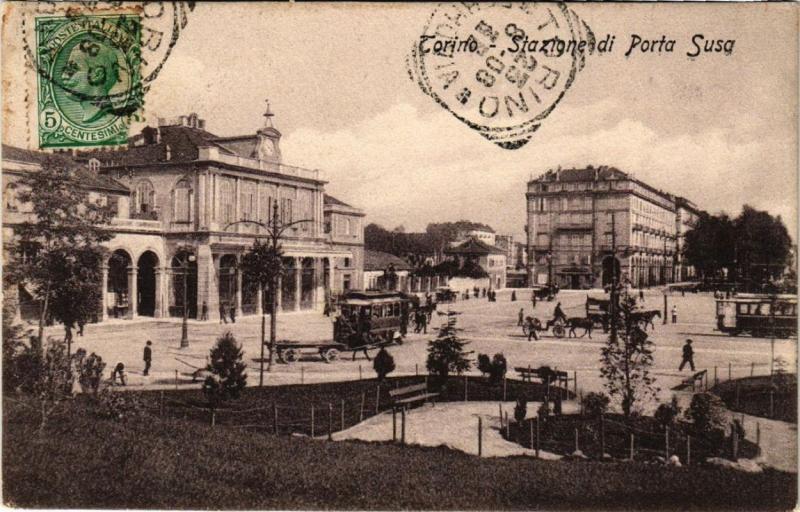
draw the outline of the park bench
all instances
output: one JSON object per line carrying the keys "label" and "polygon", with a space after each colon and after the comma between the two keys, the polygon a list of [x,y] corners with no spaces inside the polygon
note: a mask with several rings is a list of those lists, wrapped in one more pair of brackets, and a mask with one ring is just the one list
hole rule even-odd
{"label": "park bench", "polygon": [[[514,367],[515,370],[520,376],[524,382],[531,382],[535,379],[544,384],[544,379],[537,368],[523,367]],[[550,370],[555,377],[554,382],[557,386],[566,388],[568,387],[569,377],[568,373],[564,371]]]}
{"label": "park bench", "polygon": [[405,408],[409,405],[418,402],[426,402],[428,399],[437,397],[439,393],[432,393],[428,392],[426,383],[419,384],[413,385],[398,388],[388,391],[392,400],[392,405],[394,410]]}
{"label": "park bench", "polygon": [[693,391],[695,390],[698,382],[699,382],[702,388],[703,383],[703,379],[706,378],[707,373],[707,369],[695,373],[691,375],[682,381],[680,386],[681,390],[691,386]]}

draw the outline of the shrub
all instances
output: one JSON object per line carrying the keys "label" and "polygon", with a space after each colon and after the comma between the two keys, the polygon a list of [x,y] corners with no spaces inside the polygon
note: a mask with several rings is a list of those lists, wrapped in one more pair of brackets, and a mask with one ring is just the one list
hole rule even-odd
{"label": "shrub", "polygon": [[86,357],[86,350],[80,349],[73,356],[78,375],[78,380],[82,388],[91,390],[93,394],[97,394],[101,383],[106,364],[99,355],[93,353]]}
{"label": "shrub", "polygon": [[710,393],[698,393],[693,396],[691,402],[690,406],[686,413],[687,418],[692,420],[695,432],[699,435],[707,434],[715,430],[721,430],[724,432],[726,425],[723,402],[717,396]]}
{"label": "shrub", "polygon": [[515,406],[514,413],[514,417],[517,423],[521,423],[525,418],[527,414],[527,404],[524,398],[518,398]]}
{"label": "shrub", "polygon": [[485,376],[490,374],[492,368],[492,364],[490,359],[488,355],[484,354],[479,354],[477,360],[477,367],[480,372]]}
{"label": "shrub", "polygon": [[490,383],[495,384],[495,385],[500,383],[505,375],[507,371],[507,361],[502,353],[496,353],[491,362],[489,374],[490,379]]}
{"label": "shrub", "polygon": [[609,397],[603,393],[590,392],[583,398],[582,403],[585,414],[591,417],[599,417],[607,411],[610,401]]}
{"label": "shrub", "polygon": [[373,363],[373,367],[377,375],[379,380],[383,381],[389,373],[395,370],[396,366],[393,356],[387,351],[385,347],[381,347],[381,348],[375,357]]}
{"label": "shrub", "polygon": [[673,395],[671,403],[667,404],[660,404],[656,410],[654,416],[657,421],[664,427],[672,425],[680,412],[680,408],[677,402],[677,397]]}
{"label": "shrub", "polygon": [[109,419],[121,422],[140,415],[144,412],[144,408],[139,398],[134,393],[120,392],[114,392],[106,389],[97,394],[97,415],[102,418]]}
{"label": "shrub", "polygon": [[539,420],[546,421],[550,414],[549,402],[546,396],[544,400],[540,405],[537,411],[537,415]]}
{"label": "shrub", "polygon": [[246,376],[245,372],[246,366],[243,362],[243,352],[232,334],[229,332],[219,338],[210,353],[210,361],[207,368],[211,373],[203,383],[203,391],[211,407],[215,407],[220,403],[225,400],[238,398],[241,391],[246,386]]}

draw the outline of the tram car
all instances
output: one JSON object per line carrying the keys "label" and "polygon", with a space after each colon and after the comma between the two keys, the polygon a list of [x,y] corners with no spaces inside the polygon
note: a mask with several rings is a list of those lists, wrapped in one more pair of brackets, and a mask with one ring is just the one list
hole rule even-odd
{"label": "tram car", "polygon": [[406,334],[412,297],[401,292],[387,291],[352,291],[344,294],[338,301],[339,315],[334,325],[333,337],[335,342],[344,344],[351,348],[368,346],[383,342],[388,343],[402,338],[395,338],[395,332],[402,336]]}
{"label": "tram car", "polygon": [[757,337],[765,337],[774,336],[784,338],[797,335],[797,297],[793,295],[772,295],[741,294],[729,299],[720,299],[716,301],[717,327],[719,331],[735,336],[745,333]]}

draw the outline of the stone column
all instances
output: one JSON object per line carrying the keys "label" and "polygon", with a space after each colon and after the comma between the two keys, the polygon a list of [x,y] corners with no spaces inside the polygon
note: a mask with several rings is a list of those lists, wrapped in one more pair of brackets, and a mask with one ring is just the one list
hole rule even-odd
{"label": "stone column", "polygon": [[165,270],[159,267],[155,269],[155,297],[154,318],[161,318],[163,315],[163,308],[164,302],[163,298],[164,294],[164,280]]}
{"label": "stone column", "polygon": [[236,287],[237,285],[235,300],[236,313],[237,317],[242,318],[242,286],[243,280],[242,273],[239,268],[235,268],[236,282]]}
{"label": "stone column", "polygon": [[294,311],[300,311],[301,307],[302,283],[302,258],[298,257],[294,257],[295,267],[295,288],[294,307]]}
{"label": "stone column", "polygon": [[259,316],[263,314],[263,296],[264,292],[260,283],[259,282],[257,286],[256,297],[256,308],[255,313]]}
{"label": "stone column", "polygon": [[202,310],[202,304],[205,300],[208,308],[208,316],[209,320],[215,320],[219,321],[219,295],[217,283],[217,274],[213,256],[209,245],[200,245],[197,249],[197,310],[199,314]]}
{"label": "stone column", "polygon": [[132,266],[128,268],[128,307],[127,318],[133,319],[138,317],[138,266]]}
{"label": "stone column", "polygon": [[198,188],[197,199],[198,205],[197,209],[198,215],[196,215],[199,229],[204,230],[207,226],[207,211],[206,202],[207,198],[206,189],[206,182],[207,174],[203,173],[198,176]]}
{"label": "stone column", "polygon": [[103,264],[101,268],[101,305],[101,310],[100,321],[104,321],[108,320],[108,306],[107,302],[108,296],[108,278],[109,268],[107,264]]}
{"label": "stone column", "polygon": [[329,294],[335,295],[335,258],[331,257],[329,259],[329,274],[328,278],[329,282],[327,284]]}

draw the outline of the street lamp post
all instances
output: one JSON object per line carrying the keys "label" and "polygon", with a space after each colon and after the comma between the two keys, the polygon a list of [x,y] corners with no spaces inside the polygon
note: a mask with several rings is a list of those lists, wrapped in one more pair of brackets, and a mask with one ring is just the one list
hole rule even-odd
{"label": "street lamp post", "polygon": [[[267,223],[247,219],[233,222],[225,226],[225,230],[234,225],[244,223],[253,224],[264,229],[269,236],[270,248],[276,253],[281,237],[286,230],[301,223],[314,221],[310,219],[306,219],[285,223],[278,218],[278,205],[275,201],[271,217]],[[272,274],[269,279],[270,330],[270,338],[269,345],[270,349],[268,371],[271,369],[274,355],[274,348],[276,340],[277,318],[277,298],[278,274]],[[265,311],[262,305],[261,350],[260,365],[259,386],[263,386],[265,334]],[[262,301],[264,298],[264,290],[262,290]],[[295,292],[300,293],[300,289]]]}
{"label": "street lamp post", "polygon": [[181,266],[183,277],[183,308],[182,331],[180,343],[180,348],[186,348],[189,346],[188,333],[188,279],[190,263],[196,261],[196,257],[191,254],[182,262]]}

